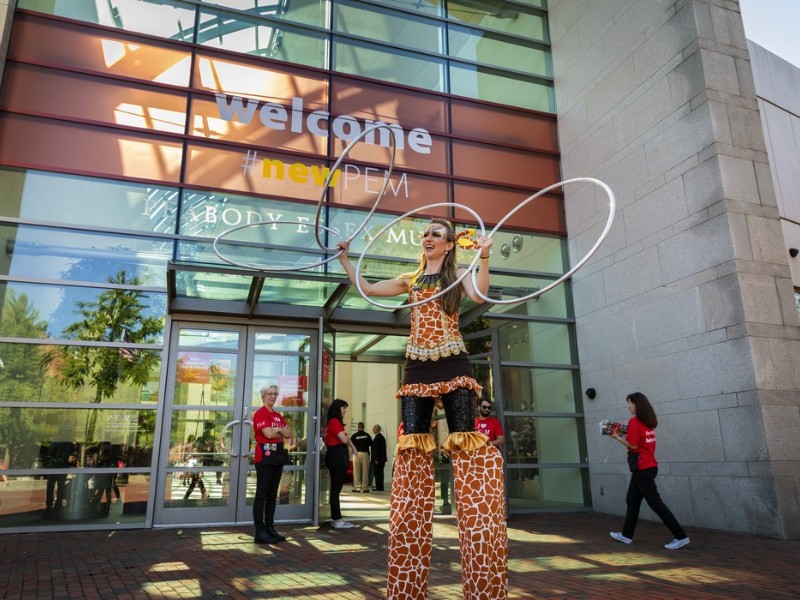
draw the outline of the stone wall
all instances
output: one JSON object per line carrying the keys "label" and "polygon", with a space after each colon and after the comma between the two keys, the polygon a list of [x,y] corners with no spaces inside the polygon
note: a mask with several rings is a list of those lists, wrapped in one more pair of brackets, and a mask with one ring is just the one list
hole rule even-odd
{"label": "stone wall", "polygon": [[[659,489],[682,524],[800,538],[800,328],[746,40],[736,2],[721,0],[623,0],[605,3],[588,0],[550,0],[549,7],[563,177],[597,177],[613,187],[618,203],[617,219],[606,243],[573,281],[582,387],[597,389],[596,400],[584,399],[593,502],[597,511],[623,514],[628,477],[622,446],[599,435],[597,424],[602,418],[626,419],[625,396],[639,390],[650,396],[658,415]],[[596,241],[607,217],[607,200],[593,188],[576,186],[565,191],[571,256],[576,260]]]}

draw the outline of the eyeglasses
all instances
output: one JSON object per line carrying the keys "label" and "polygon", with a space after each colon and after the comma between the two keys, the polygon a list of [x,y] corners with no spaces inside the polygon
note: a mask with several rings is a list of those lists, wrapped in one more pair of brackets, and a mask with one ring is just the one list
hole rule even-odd
{"label": "eyeglasses", "polygon": [[489,410],[492,408],[489,406],[480,406],[481,410]]}
{"label": "eyeglasses", "polygon": [[278,394],[278,392],[266,392],[262,395],[267,396],[277,396]]}

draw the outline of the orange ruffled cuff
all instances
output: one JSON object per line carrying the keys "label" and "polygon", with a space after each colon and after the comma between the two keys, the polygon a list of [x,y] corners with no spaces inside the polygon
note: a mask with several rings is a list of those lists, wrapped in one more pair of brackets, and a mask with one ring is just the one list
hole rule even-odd
{"label": "orange ruffled cuff", "polygon": [[485,434],[478,432],[456,432],[450,433],[442,445],[442,448],[449,453],[460,451],[468,451],[475,450],[485,445],[489,442],[489,438]]}
{"label": "orange ruffled cuff", "polygon": [[412,433],[399,436],[396,448],[397,451],[411,448],[420,450],[427,453],[433,452],[435,449],[435,444],[432,435],[423,433]]}
{"label": "orange ruffled cuff", "polygon": [[427,397],[438,398],[444,394],[448,393],[460,388],[470,389],[475,391],[477,398],[481,397],[483,388],[474,378],[467,376],[460,376],[446,382],[438,382],[429,384],[415,383],[403,385],[397,392],[396,397],[400,398],[408,396]]}

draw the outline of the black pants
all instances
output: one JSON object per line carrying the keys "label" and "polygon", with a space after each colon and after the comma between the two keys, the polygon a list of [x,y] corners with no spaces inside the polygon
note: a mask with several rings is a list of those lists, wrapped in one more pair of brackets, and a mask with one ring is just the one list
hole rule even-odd
{"label": "black pants", "polygon": [[257,478],[255,495],[253,506],[253,517],[255,526],[273,526],[279,488],[283,469],[283,465],[267,465],[259,463],[255,465]]}
{"label": "black pants", "polygon": [[53,474],[47,475],[46,494],[46,510],[50,510],[54,509],[60,510],[65,497],[67,474]]}
{"label": "black pants", "polygon": [[686,533],[661,498],[656,486],[655,481],[658,471],[657,467],[636,471],[631,474],[631,478],[626,498],[627,509],[622,534],[632,540],[638,520],[642,499],[646,501],[648,505],[659,517],[676,539],[683,539],[687,537]]}
{"label": "black pants", "polygon": [[199,487],[202,495],[206,494],[206,489],[204,483],[202,479],[202,473],[192,473],[191,480],[189,486],[184,496],[184,499],[188,499],[192,493],[195,487]]}
{"label": "black pants", "polygon": [[325,458],[325,464],[329,471],[330,475],[330,481],[329,500],[332,520],[337,520],[342,518],[340,503],[340,494],[344,485],[349,457],[347,445],[341,444],[328,447]]}
{"label": "black pants", "polygon": [[372,462],[373,472],[374,476],[375,490],[378,491],[384,491],[384,470],[385,462]]}

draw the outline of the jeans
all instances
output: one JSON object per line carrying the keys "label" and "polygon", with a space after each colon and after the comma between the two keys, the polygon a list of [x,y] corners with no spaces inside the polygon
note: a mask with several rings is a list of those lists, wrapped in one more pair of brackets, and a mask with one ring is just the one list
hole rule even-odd
{"label": "jeans", "polygon": [[675,539],[683,539],[687,537],[686,533],[661,498],[655,483],[658,470],[657,466],[647,469],[636,471],[631,474],[631,478],[626,498],[627,509],[622,534],[628,538],[633,539],[634,533],[638,520],[642,500],[644,499],[650,507],[672,533]]}
{"label": "jeans", "polygon": [[256,485],[256,489],[253,506],[253,514],[254,524],[256,527],[265,526],[269,527],[274,525],[274,516],[276,508],[277,498],[283,469],[283,465],[267,465],[259,463],[255,465],[257,478]]}

